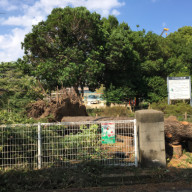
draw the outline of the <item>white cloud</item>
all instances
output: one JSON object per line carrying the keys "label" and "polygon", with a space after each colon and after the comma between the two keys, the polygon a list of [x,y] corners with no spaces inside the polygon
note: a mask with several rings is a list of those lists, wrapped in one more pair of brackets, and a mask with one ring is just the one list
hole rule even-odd
{"label": "white cloud", "polygon": [[16,5],[12,4],[7,0],[1,0],[0,3],[0,5],[1,9],[2,9],[6,11],[12,11],[18,9],[18,7]]}
{"label": "white cloud", "polygon": [[115,16],[117,16],[121,13],[115,9],[113,9],[111,14]]}
{"label": "white cloud", "polygon": [[15,60],[23,55],[23,50],[21,48],[21,43],[24,39],[24,36],[27,32],[27,30],[25,30],[18,28],[14,28],[16,29],[13,29],[11,34],[1,35],[0,38],[0,60],[6,62]]}
{"label": "white cloud", "polygon": [[5,25],[17,26],[24,27],[31,27],[31,26],[36,24],[46,18],[42,16],[36,14],[35,16],[26,15],[14,17],[14,16],[9,17],[8,19],[3,21],[2,24]]}
{"label": "white cloud", "polygon": [[99,11],[101,15],[106,16],[109,14],[110,14],[111,9],[115,7],[120,7],[124,5],[126,3],[120,3],[119,1],[115,0],[88,0],[85,5],[88,9],[93,10]]}
{"label": "white cloud", "polygon": [[[103,16],[108,16],[109,14],[118,15],[121,13],[116,9],[126,4],[117,0],[35,0],[35,3],[31,6],[25,3],[21,4],[21,1],[18,0],[19,6],[14,4],[15,0],[10,4],[11,0],[0,0],[0,6],[6,8],[8,5],[10,10],[16,9],[20,9],[22,14],[14,16],[11,16],[6,19],[1,19],[1,25],[5,27],[8,26],[15,26],[15,28],[7,34],[1,35],[0,38],[0,61],[11,61],[16,60],[23,55],[23,50],[21,50],[21,43],[24,39],[25,34],[29,33],[31,31],[32,25],[34,25],[41,21],[46,19],[47,15],[50,14],[52,9],[56,7],[61,7],[63,8],[67,6],[77,7],[80,6],[84,6],[91,11],[95,11],[99,13]],[[22,2],[27,2],[26,0]]]}

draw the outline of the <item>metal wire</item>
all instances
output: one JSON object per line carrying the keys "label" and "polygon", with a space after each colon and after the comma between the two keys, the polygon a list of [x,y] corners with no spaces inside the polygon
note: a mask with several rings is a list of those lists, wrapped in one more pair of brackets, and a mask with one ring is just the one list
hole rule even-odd
{"label": "metal wire", "polygon": [[[125,120],[121,121],[110,121],[100,122],[96,121],[86,122],[74,122],[52,123],[47,123],[28,125],[22,125],[0,126],[0,169],[24,168],[26,167],[32,169],[51,167],[61,167],[74,165],[86,161],[94,161],[106,165],[120,165],[124,166],[137,165],[136,150],[136,129],[135,120]],[[104,132],[105,128],[106,130],[107,136]]]}
{"label": "metal wire", "polygon": [[24,126],[16,125],[12,126],[6,125],[8,126],[1,126],[0,129],[0,169],[7,170],[5,169],[20,168],[30,168],[35,169],[37,166],[37,130],[36,126],[32,125],[28,125]]}

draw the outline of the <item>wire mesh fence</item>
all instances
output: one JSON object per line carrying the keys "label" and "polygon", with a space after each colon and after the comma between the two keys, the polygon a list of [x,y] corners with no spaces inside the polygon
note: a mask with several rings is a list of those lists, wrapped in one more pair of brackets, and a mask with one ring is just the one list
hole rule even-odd
{"label": "wire mesh fence", "polygon": [[49,167],[61,167],[73,165],[86,161],[94,161],[106,165],[122,165],[126,166],[133,165],[137,166],[136,131],[135,120],[125,120],[121,121],[108,121],[78,122],[50,123],[35,124],[31,125],[22,125],[0,126],[0,135],[2,139],[0,141],[0,169],[19,168],[25,168],[25,167],[33,169]]}
{"label": "wire mesh fence", "polygon": [[0,126],[0,167],[1,169],[14,168],[29,168],[33,169],[37,168],[37,130],[35,125],[24,125],[26,126],[18,125],[8,125],[4,126]]}

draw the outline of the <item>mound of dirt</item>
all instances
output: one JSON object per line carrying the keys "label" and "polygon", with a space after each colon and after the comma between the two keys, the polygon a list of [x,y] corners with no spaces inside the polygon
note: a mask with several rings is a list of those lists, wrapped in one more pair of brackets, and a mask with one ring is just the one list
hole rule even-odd
{"label": "mound of dirt", "polygon": [[81,104],[81,100],[80,99],[77,95],[74,90],[69,93],[66,92],[66,91],[61,94],[57,94],[56,98],[50,98],[49,101],[43,100],[38,100],[38,101],[27,106],[27,113],[28,117],[31,117],[37,119],[47,118],[49,122],[52,122],[61,121],[63,117],[68,116],[87,116],[86,108],[85,106]]}

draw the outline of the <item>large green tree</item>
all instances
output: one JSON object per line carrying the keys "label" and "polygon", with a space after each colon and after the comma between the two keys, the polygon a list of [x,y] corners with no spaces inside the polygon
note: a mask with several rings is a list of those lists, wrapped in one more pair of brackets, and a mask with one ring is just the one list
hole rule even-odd
{"label": "large green tree", "polygon": [[130,99],[135,97],[137,91],[136,88],[136,83],[138,79],[138,75],[137,75],[139,68],[138,56],[129,40],[129,37],[132,32],[129,26],[125,23],[119,24],[115,17],[110,16],[109,18],[104,20],[104,27],[107,32],[107,42],[105,52],[106,59],[105,62],[106,63],[104,76],[106,91],[106,98],[108,102],[122,102]]}
{"label": "large green tree", "polygon": [[105,91],[105,95],[109,102],[121,102],[135,98],[141,98],[151,102],[161,100],[167,96],[166,83],[167,76],[177,76],[190,75],[192,72],[192,27],[186,26],[171,34],[164,38],[154,33],[143,30],[132,31],[126,23],[119,23],[116,17],[110,16],[107,18],[101,18],[99,14],[89,12],[85,7],[72,8],[68,7],[63,9],[61,8],[54,9],[47,19],[34,26],[31,33],[27,34],[22,45],[25,51],[25,56],[18,62],[24,72],[36,77],[44,85],[50,90],[63,86],[67,87],[71,86],[75,87],[78,93],[77,88],[87,86],[92,90],[99,87],[102,83],[106,87]]}
{"label": "large green tree", "polygon": [[167,64],[168,67],[169,65],[169,69],[167,68],[168,69],[171,76],[182,76],[191,75],[192,73],[192,64],[191,66],[192,60],[192,27],[190,26],[186,26],[179,29],[175,32],[170,34],[166,39],[166,42],[169,48],[169,58]]}
{"label": "large green tree", "polygon": [[[150,101],[158,101],[166,96],[166,80],[167,74],[165,62],[168,58],[165,47],[164,39],[158,35],[151,32],[146,33],[145,30],[132,31],[126,23],[121,23],[123,24],[119,24],[114,28],[110,28],[110,32],[106,46],[106,62],[105,75],[106,95],[108,100],[112,100],[113,95],[115,103],[118,99],[118,102],[128,100],[137,97],[137,105],[138,103],[138,98],[146,99]],[[106,20],[104,24],[109,28],[106,24]]]}
{"label": "large green tree", "polygon": [[157,101],[162,99],[167,96],[166,84],[166,80],[168,73],[167,74],[167,69],[165,64],[167,60],[167,55],[166,51],[167,49],[165,45],[164,38],[154,33],[150,32],[144,34],[141,45],[142,49],[138,52],[140,56],[140,60],[141,62],[140,66],[141,74],[141,83],[144,89],[140,89],[144,92],[142,96],[146,99],[151,102]]}
{"label": "large green tree", "polygon": [[67,7],[63,9],[59,8],[53,9],[52,13],[48,17],[46,21],[42,21],[37,25],[33,26],[32,32],[26,35],[22,47],[24,48],[27,58],[27,62],[20,61],[22,68],[41,81],[51,90],[57,86],[61,87],[62,86],[67,87],[72,86],[76,88],[87,86],[91,89],[94,89],[98,87],[102,81],[103,73],[105,66],[103,62],[103,55],[105,43],[105,35],[102,28],[102,23],[100,15],[96,13],[90,13],[86,8],[82,7],[74,8]]}

